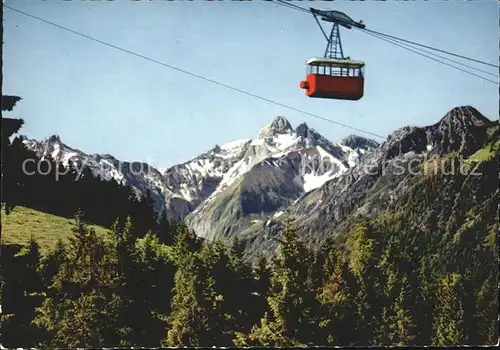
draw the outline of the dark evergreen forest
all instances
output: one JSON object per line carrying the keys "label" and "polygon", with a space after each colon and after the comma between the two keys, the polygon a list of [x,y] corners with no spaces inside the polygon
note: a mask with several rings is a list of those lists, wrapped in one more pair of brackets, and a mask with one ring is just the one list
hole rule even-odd
{"label": "dark evergreen forest", "polygon": [[[73,218],[74,226],[69,245],[59,241],[48,255],[42,256],[37,242],[33,238],[27,246],[2,245],[1,259],[2,271],[1,287],[2,299],[1,342],[4,347],[150,347],[275,346],[458,345],[492,345],[498,343],[498,157],[482,162],[479,169],[483,175],[473,179],[461,174],[421,177],[400,206],[368,219],[357,219],[339,235],[325,241],[319,249],[313,249],[303,242],[293,217],[289,216],[278,237],[279,247],[276,256],[245,258],[243,241],[223,242],[203,242],[181,222],[169,222],[163,217],[158,218],[147,196],[138,199],[130,188],[95,178],[89,169],[78,182],[73,170],[55,181],[55,175],[25,175],[21,166],[24,159],[37,159],[36,154],[27,150],[17,137],[10,143],[9,138],[22,127],[22,120],[2,118],[2,200],[6,215],[18,205]],[[97,224],[109,228],[107,235],[97,234],[89,224]],[[451,193],[461,192],[461,203],[453,203]],[[452,155],[445,159],[451,165],[458,160]],[[53,172],[60,166],[51,159]]]}

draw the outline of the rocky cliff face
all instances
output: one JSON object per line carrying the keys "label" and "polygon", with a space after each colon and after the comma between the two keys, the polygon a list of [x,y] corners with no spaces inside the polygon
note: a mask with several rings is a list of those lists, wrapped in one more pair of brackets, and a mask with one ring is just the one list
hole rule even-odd
{"label": "rocky cliff face", "polygon": [[200,204],[186,219],[189,226],[200,236],[208,239],[221,238],[230,238],[236,235],[243,237],[251,237],[259,232],[270,216],[277,217],[305,193],[319,187],[328,180],[338,177],[352,167],[378,144],[374,141],[358,137],[359,142],[363,147],[353,149],[341,143],[332,143],[305,124],[301,124],[294,130],[288,121],[282,117],[278,117],[268,125],[260,130],[257,137],[248,144],[241,159],[229,169],[213,194]]}
{"label": "rocky cliff face", "polygon": [[[466,160],[485,147],[493,142],[497,126],[470,106],[453,108],[436,124],[425,127],[405,127],[394,132],[379,147],[369,154],[356,166],[319,187],[303,195],[288,208],[291,215],[295,217],[304,238],[312,244],[321,243],[328,235],[334,235],[353,219],[360,216],[370,217],[390,207],[394,207],[413,187],[421,177],[433,173],[447,171],[451,174],[452,169],[441,169],[444,158],[455,154],[459,160],[455,172],[460,172],[459,164],[466,165]],[[272,218],[259,228],[266,233],[254,236],[249,244],[249,250],[272,249],[275,245],[270,238],[280,230],[281,219]]]}
{"label": "rocky cliff face", "polygon": [[408,126],[395,131],[380,145],[375,141],[352,135],[337,143],[331,142],[304,123],[295,128],[283,117],[278,117],[260,130],[255,138],[239,140],[219,145],[193,159],[160,172],[147,164],[139,162],[122,162],[109,155],[96,154],[90,155],[67,146],[56,135],[42,142],[24,139],[24,144],[45,156],[49,155],[66,165],[83,162],[105,180],[113,179],[133,187],[138,194],[151,193],[156,202],[158,211],[166,210],[171,219],[184,219],[196,234],[208,240],[219,238],[226,239],[238,236],[246,240],[248,251],[272,251],[274,244],[272,238],[280,230],[285,210],[295,217],[302,235],[311,244],[319,244],[327,237],[333,235],[354,219],[361,216],[370,217],[401,202],[422,178],[439,169],[444,159],[455,156],[464,160],[494,152],[484,148],[498,137],[498,127],[471,106],[453,108],[436,124],[424,127]]}
{"label": "rocky cliff face", "polygon": [[[171,220],[183,219],[200,206],[205,207],[208,199],[212,199],[230,188],[235,181],[240,181],[245,173],[252,172],[250,177],[263,178],[272,173],[275,182],[283,179],[283,183],[262,199],[264,214],[275,208],[280,208],[289,204],[290,198],[296,198],[299,194],[317,187],[340,172],[344,171],[353,164],[369,150],[371,146],[354,149],[340,143],[334,144],[303,123],[295,131],[285,117],[278,117],[261,129],[255,138],[238,140],[218,145],[190,160],[161,171],[143,162],[123,162],[107,154],[88,154],[64,144],[57,135],[40,142],[23,138],[23,143],[29,148],[36,151],[39,156],[50,156],[65,165],[88,165],[95,176],[99,176],[105,181],[113,179],[122,184],[132,186],[140,197],[150,192],[155,201],[158,213],[165,211]],[[319,159],[333,160],[336,165],[324,170],[313,169],[297,171],[293,174],[301,179],[288,180],[290,166],[304,168],[297,156],[303,154]],[[243,196],[249,196],[245,201],[244,212],[256,212],[258,206],[250,201],[260,199],[260,195],[255,193],[255,187],[247,184],[257,182],[246,178],[243,184],[252,188],[252,191],[243,191]],[[283,199],[277,199],[285,189],[296,194],[286,194]],[[376,145],[375,141],[365,140],[367,145]],[[287,154],[294,151],[300,152],[294,157]],[[272,163],[261,163],[267,159]]]}

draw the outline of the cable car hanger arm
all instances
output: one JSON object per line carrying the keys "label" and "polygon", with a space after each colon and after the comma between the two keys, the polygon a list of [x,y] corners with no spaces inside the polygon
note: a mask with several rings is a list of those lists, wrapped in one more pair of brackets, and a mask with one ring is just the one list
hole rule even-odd
{"label": "cable car hanger arm", "polygon": [[321,25],[321,24],[318,19],[316,14],[314,13],[312,13],[316,21],[322,32],[324,36],[328,43],[329,39],[329,37],[328,36]]}

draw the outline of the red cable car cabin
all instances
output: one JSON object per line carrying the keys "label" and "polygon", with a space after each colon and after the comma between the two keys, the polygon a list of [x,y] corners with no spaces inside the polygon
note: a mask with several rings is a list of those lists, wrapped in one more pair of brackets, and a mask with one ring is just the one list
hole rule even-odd
{"label": "red cable car cabin", "polygon": [[345,59],[321,58],[311,58],[306,62],[307,66],[307,75],[306,80],[300,83],[300,87],[305,90],[306,95],[310,97],[335,99],[350,100],[358,100],[363,96],[364,88],[364,62]]}

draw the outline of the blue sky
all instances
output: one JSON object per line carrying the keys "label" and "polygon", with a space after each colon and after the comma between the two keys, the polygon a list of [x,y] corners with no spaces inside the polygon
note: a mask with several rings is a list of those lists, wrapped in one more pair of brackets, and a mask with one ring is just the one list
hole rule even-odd
{"label": "blue sky", "polygon": [[[397,128],[407,125],[428,125],[436,122],[452,107],[471,104],[491,119],[498,118],[498,86],[404,50],[356,30],[341,30],[345,55],[366,62],[365,96],[357,102],[307,98],[298,86],[305,74],[305,60],[323,55],[326,43],[312,16],[269,3],[257,2],[154,1],[147,3],[123,1],[106,2],[18,1],[6,0],[7,5],[185,70],[309,112],[385,136]],[[357,132],[235,92],[107,47],[14,12],[4,8],[4,93],[20,95],[24,99],[10,115],[25,118],[23,133],[39,140],[57,133],[65,143],[89,153],[109,153],[123,160],[143,160],[162,167],[186,160],[218,144],[237,139],[252,137],[276,116],[283,115],[295,126],[304,121],[330,139],[337,140]],[[341,10],[356,20],[363,20],[367,28],[498,64],[498,5],[496,1],[339,2],[297,1],[296,5]]]}

